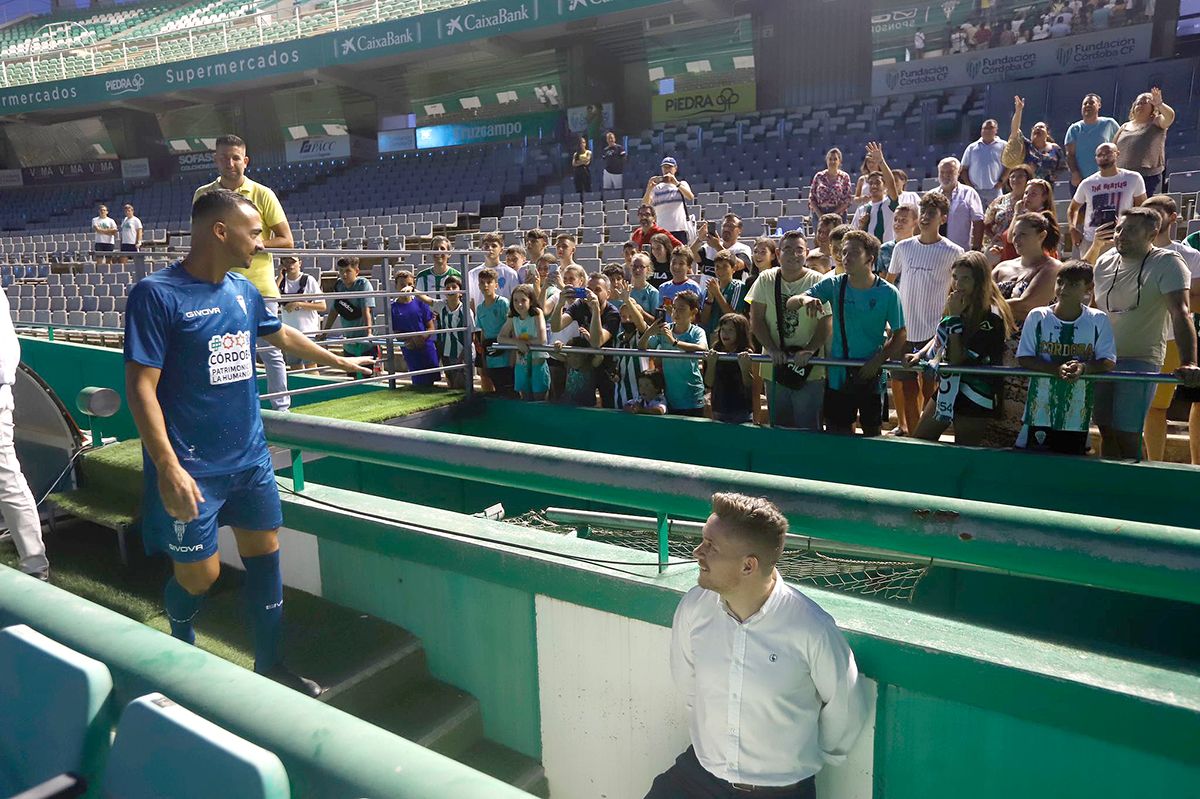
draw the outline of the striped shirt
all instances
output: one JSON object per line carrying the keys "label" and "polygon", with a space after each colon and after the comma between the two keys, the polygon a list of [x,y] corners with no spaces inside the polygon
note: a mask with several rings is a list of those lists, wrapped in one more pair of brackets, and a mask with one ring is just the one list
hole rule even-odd
{"label": "striped shirt", "polygon": [[925,342],[933,337],[942,318],[952,277],[952,264],[964,252],[962,248],[944,237],[932,244],[923,244],[917,236],[896,243],[888,269],[889,274],[900,275],[899,288],[909,343]]}
{"label": "striped shirt", "polygon": [[452,267],[447,269],[445,273],[440,275],[436,274],[432,267],[423,270],[415,276],[415,293],[427,295],[432,301],[429,306],[435,313],[440,311],[445,305],[444,296],[431,294],[431,292],[439,292],[443,290],[443,284],[446,278],[452,275],[461,278],[460,272]]}
{"label": "striped shirt", "polygon": [[[461,359],[465,332],[456,332],[452,333],[438,333],[436,338],[438,352],[444,364],[458,363]],[[455,328],[465,327],[465,304],[460,304],[458,308],[452,311],[447,307],[443,306],[437,313],[437,325],[440,330],[447,330]]]}

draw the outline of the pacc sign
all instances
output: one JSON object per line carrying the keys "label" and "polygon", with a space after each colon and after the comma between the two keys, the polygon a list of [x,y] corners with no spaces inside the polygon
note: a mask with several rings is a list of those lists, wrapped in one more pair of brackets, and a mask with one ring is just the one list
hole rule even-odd
{"label": "pacc sign", "polygon": [[287,161],[292,162],[350,157],[351,153],[350,136],[333,136],[331,137],[315,137],[285,142]]}

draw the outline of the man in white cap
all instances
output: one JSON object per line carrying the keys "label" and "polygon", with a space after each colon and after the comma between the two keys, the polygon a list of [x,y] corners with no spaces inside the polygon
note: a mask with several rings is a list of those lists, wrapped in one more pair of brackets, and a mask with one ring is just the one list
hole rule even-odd
{"label": "man in white cap", "polygon": [[691,242],[687,227],[687,204],[696,198],[687,181],[682,181],[677,177],[678,167],[676,160],[671,157],[665,157],[661,163],[661,175],[654,176],[649,179],[642,202],[654,207],[659,225],[669,231],[676,238],[686,244]]}

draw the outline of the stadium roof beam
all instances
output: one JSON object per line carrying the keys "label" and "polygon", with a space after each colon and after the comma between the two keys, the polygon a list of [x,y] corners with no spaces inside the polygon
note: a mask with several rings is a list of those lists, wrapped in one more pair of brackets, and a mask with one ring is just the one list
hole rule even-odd
{"label": "stadium roof beam", "polygon": [[377,99],[383,97],[391,96],[382,82],[371,78],[370,73],[339,66],[329,66],[316,70],[311,70],[305,73],[315,80],[328,82]]}
{"label": "stadium roof beam", "polygon": [[511,36],[498,36],[482,39],[472,43],[472,47],[484,52],[505,58],[524,58],[528,53],[528,47],[523,45]]}

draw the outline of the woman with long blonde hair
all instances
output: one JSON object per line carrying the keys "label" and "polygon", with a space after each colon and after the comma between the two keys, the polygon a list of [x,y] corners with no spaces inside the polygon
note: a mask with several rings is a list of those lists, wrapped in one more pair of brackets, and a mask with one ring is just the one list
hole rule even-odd
{"label": "woman with long blonde hair", "polygon": [[[906,364],[915,365],[918,360],[936,356],[939,363],[950,366],[980,366],[999,365],[1003,362],[1005,342],[1015,329],[1015,324],[1006,302],[992,278],[990,266],[982,253],[973,251],[962,254],[952,265],[952,280],[942,320],[935,337],[923,351],[906,357]],[[1002,379],[980,375],[940,374],[938,393],[927,402],[915,433],[916,438],[937,441],[953,422],[956,444],[979,445],[990,421],[1000,407]]]}

